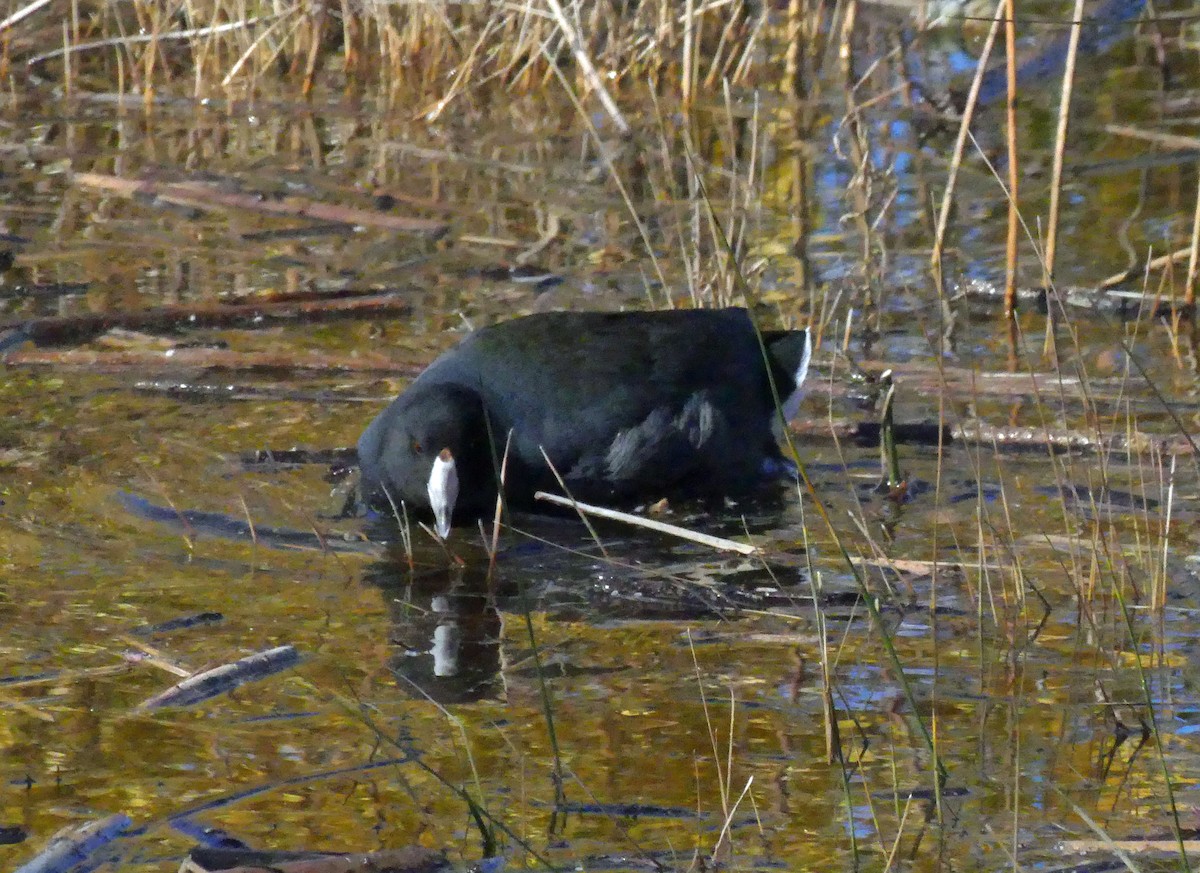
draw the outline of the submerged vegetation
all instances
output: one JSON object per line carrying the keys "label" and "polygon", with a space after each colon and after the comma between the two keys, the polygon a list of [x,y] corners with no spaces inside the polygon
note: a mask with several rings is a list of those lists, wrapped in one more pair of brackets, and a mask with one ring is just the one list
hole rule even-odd
{"label": "submerged vegetation", "polygon": [[[60,826],[86,824],[50,869],[174,869],[191,847],[355,852],[352,864],[439,865],[436,855],[362,857],[414,843],[472,861],[498,852],[515,864],[567,869],[1048,867],[1189,864],[1196,712],[1190,663],[1197,638],[1195,289],[1200,271],[1195,2],[666,2],[232,4],[37,0],[12,6],[2,22],[7,143],[0,151],[0,411],[0,708],[7,787],[0,796],[0,867],[28,862]],[[815,391],[789,433],[806,482],[779,507],[741,507],[720,518],[685,507],[652,507],[675,524],[739,541],[738,558],[621,526],[577,528],[513,518],[442,548],[414,527],[389,551],[363,522],[327,517],[341,497],[323,475],[372,415],[462,327],[536,310],[748,304],[765,325],[812,324],[819,343]],[[196,866],[249,862],[209,853]]]}

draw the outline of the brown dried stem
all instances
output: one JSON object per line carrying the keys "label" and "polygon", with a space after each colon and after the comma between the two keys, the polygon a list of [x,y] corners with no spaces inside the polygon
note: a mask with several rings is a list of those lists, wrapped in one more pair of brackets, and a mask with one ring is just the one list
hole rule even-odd
{"label": "brown dried stem", "polygon": [[967,100],[950,164],[946,190],[943,196],[931,257],[931,264],[935,284],[939,294],[943,292],[944,286],[942,261],[946,234],[955,191],[958,171],[961,165],[966,143],[984,74],[1008,0],[998,0],[991,26],[983,46]]}
{"label": "brown dried stem", "polygon": [[1043,261],[1044,271],[1044,283],[1047,288],[1051,287],[1053,282],[1057,243],[1062,173],[1069,122],[1070,108],[1078,47],[1081,31],[1084,0],[1076,0],[1074,10],[1063,78],[1054,150],[1045,256]]}

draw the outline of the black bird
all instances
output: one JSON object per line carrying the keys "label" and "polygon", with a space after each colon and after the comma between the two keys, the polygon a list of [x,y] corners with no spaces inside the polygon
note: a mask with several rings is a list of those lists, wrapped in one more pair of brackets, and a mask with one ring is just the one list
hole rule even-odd
{"label": "black bird", "polygon": [[795,413],[812,349],[808,330],[762,331],[762,346],[744,308],[615,313],[544,312],[476,330],[436,360],[368,426],[358,442],[362,495],[382,510],[406,504],[409,512],[433,515],[439,535],[447,536],[452,521],[491,515],[496,505],[498,468],[511,432],[504,491],[509,506],[531,509],[536,490],[560,491],[547,456],[576,500],[624,505],[664,497],[718,497],[744,495],[792,470],[776,442],[778,416],[767,365],[786,418]]}

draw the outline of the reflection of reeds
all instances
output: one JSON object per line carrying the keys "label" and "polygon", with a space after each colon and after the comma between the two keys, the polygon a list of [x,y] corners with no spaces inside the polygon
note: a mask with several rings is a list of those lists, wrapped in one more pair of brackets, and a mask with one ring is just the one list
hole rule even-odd
{"label": "reflection of reeds", "polygon": [[990,28],[980,53],[980,57],[963,112],[958,135],[950,161],[949,172],[941,205],[932,249],[931,260],[934,283],[938,294],[943,295],[945,288],[943,262],[944,249],[955,193],[957,178],[962,161],[983,78],[1008,0],[998,0]]}
{"label": "reflection of reeds", "polygon": [[1050,200],[1043,265],[1044,271],[1044,284],[1049,288],[1053,281],[1057,250],[1057,244],[1063,165],[1069,126],[1070,110],[1084,5],[1084,0],[1076,0],[1074,10],[1062,84],[1053,155],[1053,164],[1050,194]]}

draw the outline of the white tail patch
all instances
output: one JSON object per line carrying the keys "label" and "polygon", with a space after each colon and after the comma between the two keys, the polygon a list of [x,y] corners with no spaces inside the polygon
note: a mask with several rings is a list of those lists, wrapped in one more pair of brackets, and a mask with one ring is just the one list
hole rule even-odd
{"label": "white tail patch", "polygon": [[782,412],[785,421],[791,421],[797,413],[804,395],[803,384],[807,377],[812,351],[812,329],[805,329],[805,337],[803,353],[794,375],[794,384],[792,390],[782,404]]}
{"label": "white tail patch", "polygon": [[435,522],[435,529],[439,537],[446,539],[450,533],[452,516],[459,489],[459,485],[454,458],[449,449],[442,449],[433,464],[427,486],[427,491]]}

